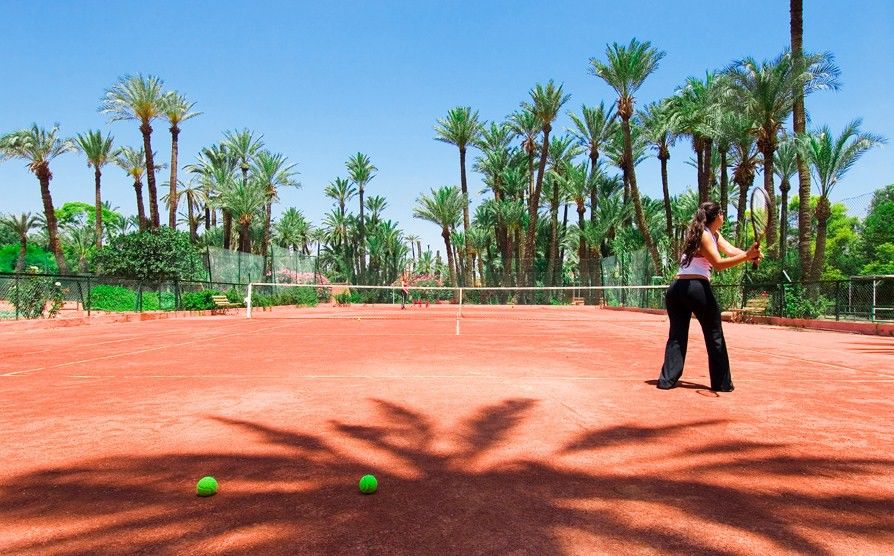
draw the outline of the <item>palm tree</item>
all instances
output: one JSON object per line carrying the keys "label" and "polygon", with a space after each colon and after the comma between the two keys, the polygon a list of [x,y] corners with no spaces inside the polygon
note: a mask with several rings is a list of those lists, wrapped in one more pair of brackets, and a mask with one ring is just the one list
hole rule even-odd
{"label": "palm tree", "polygon": [[564,105],[570,99],[570,95],[563,94],[563,85],[556,86],[551,79],[545,86],[538,83],[530,90],[531,104],[523,104],[523,107],[534,114],[541,128],[543,136],[541,146],[540,159],[534,189],[528,200],[528,227],[525,244],[525,250],[527,257],[524,263],[523,275],[528,284],[533,285],[534,281],[533,271],[538,215],[540,200],[549,152],[549,138],[553,122]]}
{"label": "palm tree", "polygon": [[100,111],[110,115],[110,121],[137,120],[140,124],[139,128],[143,138],[143,150],[146,154],[146,170],[149,199],[149,210],[152,228],[156,228],[160,225],[154,159],[154,152],[151,145],[152,121],[160,115],[164,104],[163,82],[158,76],[137,74],[139,75],[125,75],[111,88],[107,90],[101,104]]}
{"label": "palm tree", "polygon": [[410,246],[411,257],[414,264],[420,254],[415,248],[416,243],[421,242],[420,237],[414,234],[407,234],[404,238]]}
{"label": "palm tree", "polygon": [[788,205],[789,199],[788,194],[790,190],[790,181],[797,171],[796,157],[797,149],[795,141],[789,139],[780,143],[775,154],[774,169],[776,176],[780,181],[780,188],[781,196],[780,203],[781,207],[779,252],[784,269],[787,250],[787,236],[789,227],[788,222]]}
{"label": "palm tree", "polygon": [[676,136],[672,131],[671,119],[669,112],[669,103],[656,103],[648,104],[640,115],[642,121],[645,137],[654,149],[661,166],[661,175],[666,225],[666,233],[669,238],[673,236],[673,224],[667,170],[667,164],[670,157],[670,148],[675,144]]}
{"label": "palm tree", "polygon": [[145,152],[141,147],[139,150],[124,146],[118,149],[116,153],[115,163],[125,171],[133,180],[133,186],[136,195],[137,215],[139,228],[141,231],[147,228],[148,221],[146,217],[142,192],[142,178],[144,174],[146,166],[145,161]]}
{"label": "palm tree", "polygon": [[[244,129],[240,131],[227,131],[224,135],[224,141],[221,146],[227,157],[241,168],[243,186],[247,187],[248,175],[253,159],[264,147],[262,134],[256,137],[254,131]],[[232,213],[225,207],[223,211],[224,224],[224,248],[229,248],[232,229]]]}
{"label": "palm tree", "polygon": [[512,130],[517,136],[522,138],[522,149],[526,155],[528,164],[527,173],[528,188],[523,194],[523,198],[529,197],[533,194],[534,188],[534,158],[538,147],[537,140],[537,136],[540,132],[542,128],[542,124],[530,105],[522,104],[521,109],[513,114],[509,117],[509,125]]}
{"label": "palm tree", "polygon": [[[798,244],[799,258],[803,277],[807,276],[811,261],[810,243],[811,221],[809,210],[809,202],[811,189],[810,172],[807,161],[802,154],[800,149],[796,149],[796,156],[799,184],[798,192],[800,200],[798,214]],[[799,73],[803,71],[804,65],[803,40],[803,0],[790,0],[790,23],[791,49],[795,71]],[[803,85],[795,83],[793,94],[793,133],[796,138],[806,132],[806,117]]]}
{"label": "palm tree", "polygon": [[[446,118],[437,120],[435,128],[436,135],[435,139],[458,147],[460,158],[460,176],[461,190],[465,200],[465,205],[463,211],[463,229],[466,234],[470,226],[468,205],[469,201],[466,172],[466,156],[467,146],[475,143],[482,129],[482,125],[478,119],[478,111],[473,112],[471,107],[456,107],[449,110]],[[471,259],[472,255],[471,246],[466,243],[464,250],[466,260],[464,266],[467,270],[467,279],[471,274]]]}
{"label": "palm tree", "polygon": [[172,138],[171,151],[169,206],[169,218],[168,225],[172,228],[176,228],[176,210],[178,202],[177,190],[178,156],[178,141],[181,123],[202,114],[192,111],[196,102],[190,102],[181,94],[175,91],[170,91],[163,96],[161,107],[161,115],[171,124],[169,129]]}
{"label": "palm tree", "polygon": [[[575,127],[570,132],[587,148],[590,165],[591,179],[593,179],[599,167],[599,157],[602,146],[613,136],[616,125],[616,115],[612,105],[607,106],[601,101],[598,107],[588,107],[582,104],[581,117],[573,113],[568,113]],[[592,188],[590,198],[591,220],[595,225],[596,217],[596,211],[598,200],[595,188]]]}
{"label": "palm tree", "polygon": [[15,268],[15,273],[20,273],[24,271],[24,266],[27,250],[28,235],[30,231],[38,227],[40,223],[40,219],[29,212],[18,215],[5,215],[0,218],[0,223],[8,228],[19,237],[20,247]]}
{"label": "palm tree", "polygon": [[115,154],[113,150],[113,140],[111,134],[103,137],[100,130],[91,130],[84,134],[78,134],[75,140],[76,146],[86,155],[88,167],[94,167],[95,193],[95,234],[96,248],[100,249],[102,245],[103,226],[102,217],[102,210],[101,185],[102,167],[113,161]]}
{"label": "palm tree", "polygon": [[178,195],[182,195],[186,197],[187,203],[187,220],[190,237],[193,242],[197,242],[198,238],[197,231],[198,225],[204,218],[201,214],[196,214],[195,209],[199,207],[201,203],[207,203],[205,196],[205,188],[201,181],[196,179],[192,179],[186,184],[181,183]]}
{"label": "palm tree", "polygon": [[766,238],[771,256],[776,250],[776,228],[777,222],[775,192],[773,185],[773,168],[774,156],[783,123],[792,111],[796,87],[801,87],[806,92],[829,88],[836,89],[839,85],[837,79],[840,72],[834,65],[831,54],[812,55],[805,57],[806,69],[802,72],[796,71],[790,52],[786,51],[774,59],[760,63],[749,57],[736,62],[727,70],[736,93],[736,101],[758,126],[752,130],[757,140],[757,146],[763,157],[764,187],[769,196]]}
{"label": "palm tree", "polygon": [[279,246],[296,250],[300,250],[304,246],[310,231],[310,226],[301,211],[293,207],[290,207],[282,213],[274,226],[274,237],[276,242]]}
{"label": "palm tree", "polygon": [[78,272],[85,273],[88,271],[87,264],[88,258],[94,247],[95,243],[93,236],[93,230],[86,226],[80,226],[76,224],[69,224],[62,227],[65,232],[63,236],[66,242],[66,246],[70,253],[74,255],[78,266]]}
{"label": "palm tree", "polygon": [[263,185],[254,179],[246,182],[235,179],[232,173],[223,179],[227,180],[219,184],[219,195],[216,202],[221,206],[226,208],[235,219],[239,227],[239,250],[246,253],[251,253],[251,226],[255,218],[265,206],[266,197]]}
{"label": "palm tree", "polygon": [[560,244],[558,214],[560,202],[564,198],[561,194],[564,188],[563,184],[569,171],[573,159],[582,153],[583,149],[572,135],[564,135],[554,139],[550,144],[548,159],[550,168],[548,174],[550,189],[549,207],[550,213],[550,239],[548,251],[548,264],[545,286],[555,285],[556,278],[561,272],[562,264],[559,258],[559,242]]}
{"label": "palm tree", "polygon": [[351,181],[339,177],[325,187],[324,192],[326,196],[331,198],[337,203],[340,215],[346,215],[346,204],[357,195],[357,191]]}
{"label": "palm tree", "polygon": [[265,150],[258,153],[255,157],[252,173],[263,188],[266,200],[264,214],[264,228],[261,249],[261,255],[265,258],[266,272],[272,271],[272,261],[267,257],[271,233],[272,205],[274,201],[278,199],[278,192],[280,187],[300,187],[300,183],[294,180],[296,164],[289,164],[287,158],[279,153],[274,154]]}
{"label": "palm tree", "polygon": [[365,204],[364,198],[365,186],[375,177],[375,173],[378,169],[372,164],[370,158],[365,154],[358,152],[346,161],[346,167],[348,171],[350,179],[357,185],[358,190],[360,207],[359,226],[359,237],[357,253],[359,259],[360,281],[365,280],[366,263],[365,244],[365,218],[364,214]]}
{"label": "palm tree", "polygon": [[658,62],[664,57],[665,53],[652,47],[650,41],[640,42],[633,38],[627,46],[614,43],[606,48],[607,64],[592,57],[590,70],[592,74],[602,79],[618,93],[617,112],[621,119],[624,136],[625,172],[628,178],[638,226],[651,257],[656,274],[661,271],[662,265],[655,243],[648,229],[637,183],[633,161],[632,143],[630,127],[630,119],[634,114],[634,95],[646,79],[658,66]]}
{"label": "palm tree", "polygon": [[376,226],[381,219],[382,212],[387,208],[387,202],[385,198],[381,196],[371,196],[366,199],[366,208],[370,214],[369,218],[371,226]]}
{"label": "palm tree", "polygon": [[58,136],[59,129],[58,124],[48,131],[34,124],[31,128],[16,131],[0,137],[0,158],[18,158],[26,161],[28,169],[36,176],[39,181],[50,250],[53,252],[60,273],[65,274],[68,270],[59,242],[57,221],[50,191],[50,182],[53,176],[49,165],[56,157],[76,149],[74,142],[68,139],[63,139]]}
{"label": "palm tree", "polygon": [[[819,281],[824,266],[825,248],[828,220],[831,215],[831,207],[829,196],[833,188],[854,164],[870,149],[886,141],[880,136],[860,131],[862,120],[858,119],[849,123],[837,138],[833,136],[827,125],[816,133],[799,137],[806,156],[813,169],[820,191],[820,196],[815,211],[817,226],[816,247],[812,262],[810,281]],[[801,199],[800,203],[807,203],[808,199]]]}
{"label": "palm tree", "polygon": [[[214,176],[219,173],[235,173],[236,161],[230,154],[224,145],[212,145],[202,149],[198,155],[196,163],[185,166],[186,170],[199,176],[203,188],[204,206],[205,214],[204,218],[206,231],[216,226],[216,218],[217,210],[216,205],[213,201],[216,195]],[[223,244],[225,249],[229,249],[231,219],[224,227]]]}
{"label": "palm tree", "polygon": [[447,186],[432,190],[430,195],[423,194],[417,200],[417,204],[413,211],[414,217],[434,223],[441,228],[441,235],[444,240],[448,263],[448,270],[451,284],[456,284],[456,278],[451,241],[451,230],[459,224],[462,213],[464,201],[461,191],[456,186]]}
{"label": "palm tree", "polygon": [[[754,137],[751,133],[755,123],[746,115],[741,113],[734,113],[726,123],[732,147],[733,157],[733,182],[736,186],[737,214],[735,241],[737,246],[744,247],[745,218],[748,195],[748,191],[753,184],[759,162],[759,154],[757,150]],[[685,219],[692,218],[690,213]]]}

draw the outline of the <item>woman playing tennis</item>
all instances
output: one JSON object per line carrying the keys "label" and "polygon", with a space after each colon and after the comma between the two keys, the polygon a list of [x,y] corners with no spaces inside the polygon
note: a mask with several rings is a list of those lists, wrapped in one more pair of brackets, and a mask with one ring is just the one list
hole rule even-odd
{"label": "woman playing tennis", "polygon": [[757,261],[762,256],[757,242],[746,252],[731,245],[719,232],[724,220],[720,205],[713,202],[705,202],[700,205],[686,232],[680,267],[674,280],[667,290],[665,298],[667,312],[670,322],[670,330],[665,352],[664,362],[657,385],[658,389],[672,389],[682,375],[685,360],[691,316],[694,312],[702,328],[708,353],[711,391],[733,392],[728,355],[721,325],[720,309],[710,286],[711,269],[722,270],[749,261]]}

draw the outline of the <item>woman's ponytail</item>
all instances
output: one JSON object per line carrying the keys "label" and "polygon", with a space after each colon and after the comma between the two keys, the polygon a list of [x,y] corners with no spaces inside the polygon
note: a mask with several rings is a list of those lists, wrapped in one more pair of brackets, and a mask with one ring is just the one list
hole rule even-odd
{"label": "woman's ponytail", "polygon": [[714,202],[704,202],[698,208],[687,230],[684,240],[681,264],[682,268],[688,267],[699,248],[701,239],[705,229],[709,225],[717,218],[720,213],[720,205]]}

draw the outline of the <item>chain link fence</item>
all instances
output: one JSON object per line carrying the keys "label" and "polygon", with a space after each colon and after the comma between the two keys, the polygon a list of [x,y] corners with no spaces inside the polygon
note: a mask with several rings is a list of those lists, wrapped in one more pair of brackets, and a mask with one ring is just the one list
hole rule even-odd
{"label": "chain link fence", "polygon": [[146,281],[94,276],[69,276],[31,273],[27,274],[0,273],[0,319],[69,318],[111,313],[213,309],[209,296],[213,294],[225,294],[232,303],[241,303],[244,296],[245,285],[229,282],[207,282],[176,280]]}

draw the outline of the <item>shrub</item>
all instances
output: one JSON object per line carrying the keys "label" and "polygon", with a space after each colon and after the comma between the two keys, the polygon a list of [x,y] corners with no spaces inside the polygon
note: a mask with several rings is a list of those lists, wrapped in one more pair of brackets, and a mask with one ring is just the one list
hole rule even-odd
{"label": "shrub", "polygon": [[192,292],[184,293],[181,297],[182,306],[186,310],[209,310],[214,308],[214,304],[212,300],[212,296],[219,295],[224,295],[220,292],[215,290],[204,290],[197,292]]}
{"label": "shrub", "polygon": [[313,287],[288,287],[281,290],[278,295],[276,300],[278,305],[316,306],[318,301],[318,297],[317,293]]}
{"label": "shrub", "polygon": [[352,303],[352,293],[348,291],[344,291],[335,295],[335,300],[338,305],[346,305]]}
{"label": "shrub", "polygon": [[23,318],[32,319],[44,317],[51,318],[55,317],[64,305],[64,292],[59,282],[55,282],[48,278],[33,277],[35,278],[22,278],[8,290],[7,297]]}
{"label": "shrub", "polygon": [[90,292],[90,309],[119,312],[133,311],[137,310],[137,295],[135,291],[125,287],[108,285],[99,285],[92,288]]}
{"label": "shrub", "polygon": [[173,278],[190,279],[200,274],[202,266],[198,252],[190,240],[188,233],[163,227],[157,230],[138,232],[117,236],[96,255],[95,262],[103,274],[133,279],[155,280]]}
{"label": "shrub", "polygon": [[812,295],[799,285],[788,285],[784,285],[785,305],[784,309],[786,317],[813,319],[825,315],[834,306],[834,302],[830,299],[821,295]]}

